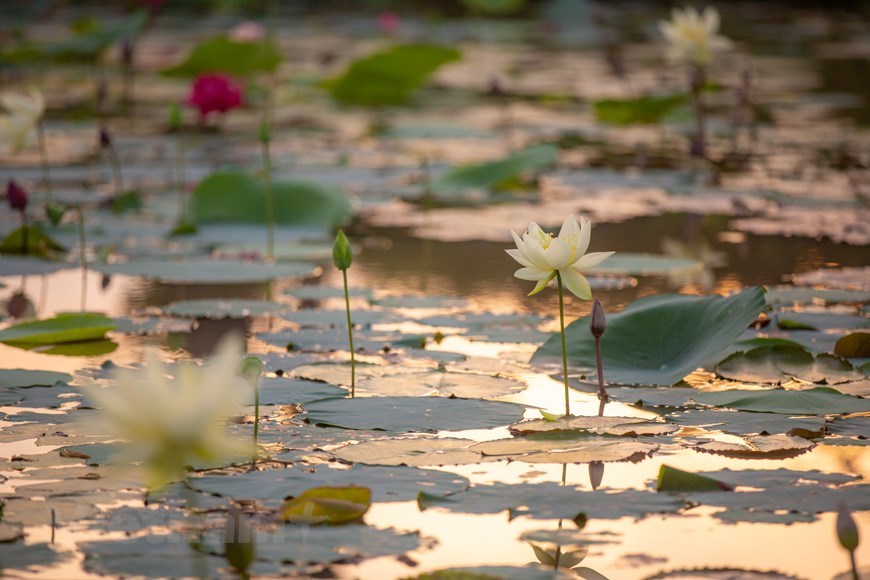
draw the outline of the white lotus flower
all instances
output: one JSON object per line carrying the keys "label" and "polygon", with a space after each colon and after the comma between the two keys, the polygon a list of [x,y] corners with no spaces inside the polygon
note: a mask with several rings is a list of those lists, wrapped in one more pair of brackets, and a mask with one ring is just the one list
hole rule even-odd
{"label": "white lotus flower", "polygon": [[659,28],[669,44],[668,55],[671,60],[702,66],[709,64],[713,54],[717,51],[726,49],[731,46],[730,40],[718,34],[720,19],[718,11],[714,8],[708,6],[701,13],[693,7],[687,7],[683,9],[673,8],[671,21],[658,21]]}
{"label": "white lotus flower", "polygon": [[0,116],[0,143],[5,143],[14,151],[18,151],[24,147],[43,116],[45,109],[45,103],[43,95],[38,89],[33,88],[26,94],[12,92],[5,92],[0,95],[0,104],[9,114]]}
{"label": "white lotus flower", "polygon": [[[226,422],[249,398],[251,389],[237,373],[241,348],[236,340],[223,340],[213,360],[201,366],[190,363],[166,367],[156,352],[149,352],[144,367],[140,369],[120,369],[115,373],[116,384],[106,388],[84,387],[86,394],[103,412],[105,426],[111,435],[127,442],[126,455],[130,461],[141,461],[147,474],[146,485],[153,490],[183,476],[188,465],[204,462],[218,462],[234,456],[250,456],[250,445],[226,433]],[[174,372],[176,376],[172,379],[168,375]]]}
{"label": "white lotus flower", "polygon": [[598,252],[586,254],[590,241],[591,231],[591,222],[582,216],[579,224],[573,216],[569,216],[563,224],[558,237],[543,231],[535,222],[531,222],[522,237],[511,231],[517,248],[505,251],[524,267],[515,272],[515,277],[525,280],[538,282],[529,296],[536,294],[545,288],[558,272],[565,287],[580,299],[591,299],[591,290],[588,282],[581,272],[599,264],[611,256],[614,252]]}

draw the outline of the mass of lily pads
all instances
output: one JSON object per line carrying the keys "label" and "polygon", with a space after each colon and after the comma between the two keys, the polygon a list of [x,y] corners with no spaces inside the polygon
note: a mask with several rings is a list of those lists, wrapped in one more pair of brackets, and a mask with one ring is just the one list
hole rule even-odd
{"label": "mass of lily pads", "polygon": [[[870,505],[866,446],[870,432],[870,220],[866,129],[793,90],[788,72],[766,84],[762,71],[777,67],[713,7],[604,7],[595,2],[459,0],[426,7],[427,13],[362,6],[346,14],[320,12],[304,3],[129,1],[133,9],[15,4],[16,29],[0,31],[0,174],[4,189],[0,237],[0,570],[25,577],[686,578],[817,578],[788,556],[787,533],[810,530],[828,578],[857,578],[865,571]],[[804,244],[811,256],[784,267],[774,249],[748,256],[784,277],[723,276],[728,256],[704,241],[661,230],[645,251],[606,246],[597,234],[609,225],[676,215],[690,225],[717,221],[718,242],[749,250],[746,239]],[[629,543],[633,526],[656,525],[663,535],[691,521],[712,545],[732,529],[769,534],[771,558],[666,552]],[[476,284],[497,264],[499,295],[419,288],[402,266],[372,271],[375,255],[437,275],[440,264]],[[490,525],[514,534],[504,551],[446,548],[465,525],[498,516]],[[54,283],[55,309],[27,288]],[[125,288],[123,306],[103,300],[113,285]],[[461,248],[448,265],[434,254],[448,244]],[[422,248],[408,259],[393,239]]]}

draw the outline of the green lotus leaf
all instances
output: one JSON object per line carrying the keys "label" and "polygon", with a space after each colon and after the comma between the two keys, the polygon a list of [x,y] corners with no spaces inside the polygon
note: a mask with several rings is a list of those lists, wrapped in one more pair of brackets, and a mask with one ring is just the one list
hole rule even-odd
{"label": "green lotus leaf", "polygon": [[399,45],[354,61],[341,76],[327,82],[327,86],[335,100],[344,104],[371,106],[392,106],[405,104],[430,75],[443,65],[461,59],[461,54],[457,49],[431,44],[418,43]]}
{"label": "green lotus leaf", "polygon": [[[724,350],[739,337],[765,306],[763,291],[756,286],[729,297],[711,296],[663,295],[647,297],[632,303],[621,313],[609,315],[607,319],[607,329],[601,340],[605,380],[610,383],[670,386],[700,367],[708,367],[718,362]],[[596,367],[595,341],[589,331],[589,316],[571,323],[566,329],[569,363],[591,369]],[[561,344],[559,333],[553,335],[536,352],[532,359],[533,363],[561,361]]]}
{"label": "green lotus leaf", "polygon": [[67,343],[102,339],[105,333],[114,329],[115,325],[113,320],[101,314],[91,313],[64,313],[50,319],[21,323],[12,326],[0,331],[0,342],[11,343],[18,345],[42,345]]}

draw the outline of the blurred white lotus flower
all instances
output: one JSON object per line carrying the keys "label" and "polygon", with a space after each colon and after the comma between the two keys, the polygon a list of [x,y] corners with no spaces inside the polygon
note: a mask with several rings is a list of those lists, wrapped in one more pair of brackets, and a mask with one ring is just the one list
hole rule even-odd
{"label": "blurred white lotus flower", "polygon": [[146,473],[146,485],[151,489],[156,489],[183,476],[189,465],[206,462],[215,463],[237,456],[250,456],[250,444],[230,436],[226,431],[226,422],[250,397],[250,388],[237,373],[241,349],[237,340],[225,339],[219,347],[217,355],[204,365],[180,364],[170,368],[165,366],[156,352],[149,352],[144,367],[140,369],[120,369],[115,373],[116,384],[108,388],[88,387],[84,389],[89,398],[102,409],[105,426],[109,434],[126,441],[126,460],[141,461]]}
{"label": "blurred white lotus flower", "polygon": [[693,7],[687,7],[683,9],[673,8],[671,21],[658,21],[659,28],[669,44],[668,49],[668,57],[675,61],[704,66],[708,65],[715,52],[729,48],[731,44],[730,40],[718,34],[720,19],[718,11],[714,8],[708,6],[701,13]]}
{"label": "blurred white lotus flower", "polygon": [[42,94],[37,88],[31,88],[27,95],[14,92],[5,92],[0,95],[0,104],[9,113],[0,117],[0,143],[7,144],[14,152],[22,149],[28,142],[30,137],[40,121],[45,111],[45,102]]}
{"label": "blurred white lotus flower", "polygon": [[563,224],[558,237],[543,231],[535,222],[531,222],[522,237],[511,231],[517,248],[505,251],[524,267],[517,270],[514,275],[518,278],[538,282],[529,296],[539,293],[559,273],[564,284],[573,294],[582,299],[591,299],[591,290],[588,282],[581,272],[586,269],[596,266],[611,256],[615,252],[600,252],[585,254],[590,242],[591,230],[591,222],[582,216],[579,224],[573,216],[569,216]]}

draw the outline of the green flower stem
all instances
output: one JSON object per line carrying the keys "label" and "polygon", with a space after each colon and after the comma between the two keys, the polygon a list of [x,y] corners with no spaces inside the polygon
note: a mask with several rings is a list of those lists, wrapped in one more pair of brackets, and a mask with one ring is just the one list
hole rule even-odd
{"label": "green flower stem", "polygon": [[857,564],[855,556],[855,550],[850,550],[849,552],[850,556],[851,570],[853,580],[860,580],[858,570]]}
{"label": "green flower stem", "polygon": [[177,166],[176,173],[177,184],[179,200],[179,223],[188,223],[188,210],[186,196],[185,150],[185,143],[183,134],[179,132],[176,139],[176,162]]}
{"label": "green flower stem", "polygon": [[345,301],[346,303],[346,311],[351,361],[351,394],[352,398],[355,397],[355,360],[353,340],[348,287],[347,270],[343,269],[342,271],[343,275]]}
{"label": "green flower stem", "polygon": [[557,269],[556,276],[558,288],[559,304],[560,330],[562,353],[563,376],[565,392],[565,415],[570,416],[569,389],[568,378],[567,353],[564,314],[564,293],[562,280],[560,272]]}
{"label": "green flower stem", "polygon": [[255,404],[255,413],[253,431],[253,440],[254,446],[252,460],[252,468],[256,465],[258,454],[258,444],[259,422],[259,384],[258,386],[259,380],[255,380],[253,383]]}
{"label": "green flower stem", "polygon": [[599,389],[599,398],[600,402],[598,415],[603,416],[604,408],[609,399],[604,386],[603,369],[601,350],[601,338],[596,336],[595,339],[596,354],[597,370]]}
{"label": "green flower stem", "polygon": [[263,140],[262,145],[264,172],[265,198],[265,205],[267,225],[267,258],[271,260],[274,256],[274,232],[275,226],[274,203],[271,179],[271,166],[269,140]]}
{"label": "green flower stem", "polygon": [[115,196],[116,198],[121,196],[124,190],[123,179],[120,159],[114,145],[110,145],[108,148],[109,161],[112,168],[115,191]]}
{"label": "green flower stem", "polygon": [[45,199],[47,204],[52,202],[52,196],[50,174],[48,160],[44,126],[41,120],[37,125],[37,138],[41,164],[43,185],[45,192]]}
{"label": "green flower stem", "polygon": [[29,252],[28,243],[28,222],[26,212],[23,208],[20,212],[22,227],[22,241],[21,252],[22,256],[27,256]]}
{"label": "green flower stem", "polygon": [[84,221],[83,211],[81,206],[76,206],[78,220],[77,221],[78,238],[80,253],[80,263],[82,270],[81,310],[84,312],[86,309],[87,295],[87,268],[86,243]]}
{"label": "green flower stem", "polygon": [[698,65],[693,65],[690,75],[692,102],[695,114],[696,136],[695,135],[697,149],[693,148],[692,153],[703,159],[707,159],[706,136],[706,112],[703,92],[706,80],[706,76],[704,68]]}

